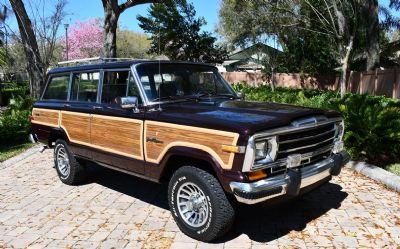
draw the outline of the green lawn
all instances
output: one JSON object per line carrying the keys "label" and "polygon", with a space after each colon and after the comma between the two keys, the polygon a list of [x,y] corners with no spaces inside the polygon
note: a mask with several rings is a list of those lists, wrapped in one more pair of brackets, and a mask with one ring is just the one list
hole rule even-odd
{"label": "green lawn", "polygon": [[386,170],[388,170],[388,171],[400,176],[400,164],[393,164],[388,166],[387,165]]}
{"label": "green lawn", "polygon": [[2,162],[10,158],[19,154],[35,145],[34,143],[22,143],[24,144],[10,145],[0,145],[0,162]]}

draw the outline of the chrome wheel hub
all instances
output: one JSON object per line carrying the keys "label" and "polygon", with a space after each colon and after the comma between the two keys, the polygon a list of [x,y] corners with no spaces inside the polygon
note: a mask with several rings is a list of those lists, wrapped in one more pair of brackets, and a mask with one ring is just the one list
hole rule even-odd
{"label": "chrome wheel hub", "polygon": [[180,186],[177,192],[177,202],[178,208],[180,215],[187,224],[193,227],[199,227],[203,225],[207,222],[209,213],[209,207],[204,193],[195,183],[187,182]]}
{"label": "chrome wheel hub", "polygon": [[70,165],[68,155],[64,147],[62,146],[57,150],[56,157],[57,163],[57,167],[60,173],[63,177],[68,177],[68,176],[70,173]]}

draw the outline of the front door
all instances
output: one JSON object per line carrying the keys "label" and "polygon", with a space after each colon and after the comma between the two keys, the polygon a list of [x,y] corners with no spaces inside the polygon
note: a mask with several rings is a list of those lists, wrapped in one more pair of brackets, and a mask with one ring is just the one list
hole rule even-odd
{"label": "front door", "polygon": [[134,79],[131,75],[129,69],[121,70],[104,70],[103,83],[101,91],[100,103],[95,106],[91,117],[90,126],[90,138],[93,149],[93,159],[99,162],[133,172],[140,173],[144,173],[143,140],[143,125],[144,113],[140,108],[136,110],[130,109],[122,109],[118,103],[119,97],[131,96],[135,96],[140,99]]}

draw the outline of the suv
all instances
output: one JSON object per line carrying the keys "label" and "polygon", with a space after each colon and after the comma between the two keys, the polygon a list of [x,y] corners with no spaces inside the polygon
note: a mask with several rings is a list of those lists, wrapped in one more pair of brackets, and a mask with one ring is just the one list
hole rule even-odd
{"label": "suv", "polygon": [[237,202],[251,204],[298,196],[326,182],[340,173],[342,166],[348,162],[349,156],[343,149],[342,137],[344,130],[343,121],[338,112],[281,104],[244,101],[219,74],[216,67],[201,63],[133,60],[129,61],[103,61],[98,63],[55,68],[48,72],[47,83],[40,100],[34,104],[31,119],[34,137],[54,150],[54,163],[60,180],[66,184],[76,185],[83,180],[85,173],[85,163],[91,161],[103,166],[157,182],[168,182],[168,201],[172,215],[181,230],[189,236],[202,241],[210,241],[226,233],[234,222],[235,212],[234,206]]}

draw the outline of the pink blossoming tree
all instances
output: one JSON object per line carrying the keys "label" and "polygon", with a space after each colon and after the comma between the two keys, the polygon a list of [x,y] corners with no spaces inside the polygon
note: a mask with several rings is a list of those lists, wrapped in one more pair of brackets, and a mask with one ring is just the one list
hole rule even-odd
{"label": "pink blossoming tree", "polygon": [[[84,22],[76,22],[70,29],[68,33],[68,59],[79,59],[92,57],[96,57],[101,55],[103,47],[103,29],[99,20],[97,19],[90,19]],[[63,46],[65,49],[65,36],[63,42]],[[65,53],[64,58],[67,57]]]}

